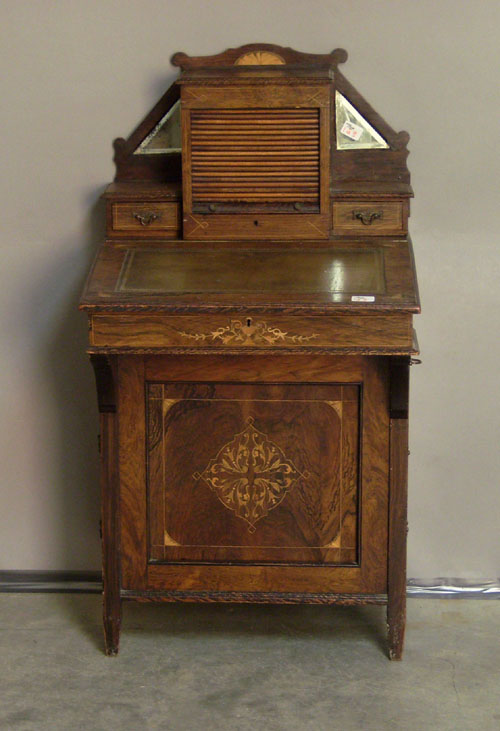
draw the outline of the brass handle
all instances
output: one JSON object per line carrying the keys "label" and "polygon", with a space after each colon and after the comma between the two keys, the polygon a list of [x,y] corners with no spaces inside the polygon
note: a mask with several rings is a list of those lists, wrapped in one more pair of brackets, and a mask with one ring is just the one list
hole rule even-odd
{"label": "brass handle", "polygon": [[155,220],[159,219],[159,215],[151,211],[146,211],[142,212],[136,212],[132,213],[133,218],[139,221],[142,226],[147,226],[154,222]]}
{"label": "brass handle", "polygon": [[208,206],[208,210],[213,213],[217,212],[218,208],[219,207],[215,204],[209,204]]}
{"label": "brass handle", "polygon": [[353,211],[352,214],[353,219],[361,220],[362,224],[367,226],[372,224],[373,221],[382,218],[382,212],[376,211]]}

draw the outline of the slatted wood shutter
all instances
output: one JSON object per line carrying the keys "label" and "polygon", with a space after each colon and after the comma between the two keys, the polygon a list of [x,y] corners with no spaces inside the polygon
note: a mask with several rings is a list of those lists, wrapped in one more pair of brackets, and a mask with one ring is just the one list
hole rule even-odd
{"label": "slatted wood shutter", "polygon": [[183,236],[187,239],[209,240],[268,239],[319,239],[327,237],[330,224],[329,204],[330,130],[331,82],[327,81],[309,85],[251,84],[244,86],[211,83],[199,86],[186,81],[181,93],[183,192]]}
{"label": "slatted wood shutter", "polygon": [[299,208],[304,204],[319,207],[319,173],[320,167],[319,144],[319,109],[207,109],[193,110],[191,117],[191,160],[193,209],[209,204],[216,209],[218,204],[230,203],[265,204],[287,203]]}

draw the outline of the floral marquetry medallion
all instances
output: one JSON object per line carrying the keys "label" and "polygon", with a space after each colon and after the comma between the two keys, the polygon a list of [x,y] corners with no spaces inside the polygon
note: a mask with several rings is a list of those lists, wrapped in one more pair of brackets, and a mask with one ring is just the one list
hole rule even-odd
{"label": "floral marquetry medallion", "polygon": [[248,530],[253,533],[257,522],[280,504],[299,478],[307,479],[307,473],[302,474],[286,456],[282,449],[254,426],[252,417],[248,417],[245,429],[223,446],[201,474],[197,472],[192,476],[197,480],[203,479],[216,494],[222,504],[249,524]]}

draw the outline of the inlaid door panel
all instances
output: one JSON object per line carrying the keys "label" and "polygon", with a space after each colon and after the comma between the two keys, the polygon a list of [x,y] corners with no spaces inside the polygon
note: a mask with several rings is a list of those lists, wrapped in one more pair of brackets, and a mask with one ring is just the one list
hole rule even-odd
{"label": "inlaid door panel", "polygon": [[146,384],[147,432],[148,559],[150,563],[220,563],[358,565],[360,385],[311,384],[211,383],[154,382]]}

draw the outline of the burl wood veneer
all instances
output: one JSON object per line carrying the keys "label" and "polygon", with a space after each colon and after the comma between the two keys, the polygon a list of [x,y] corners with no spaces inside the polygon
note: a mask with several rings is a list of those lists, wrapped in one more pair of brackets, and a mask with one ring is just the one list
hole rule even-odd
{"label": "burl wood veneer", "polygon": [[89,316],[89,351],[96,375],[100,421],[105,652],[118,652],[122,600],[163,601],[357,604],[387,604],[390,658],[401,659],[405,625],[405,590],[409,367],[418,350],[411,320],[420,310],[413,255],[407,227],[411,189],[406,165],[408,134],[392,130],[337,70],[348,56],[342,49],[325,55],[306,54],[277,46],[256,43],[209,57],[173,56],[182,74],[128,139],[115,140],[116,179],[105,193],[107,229],[80,303]]}

